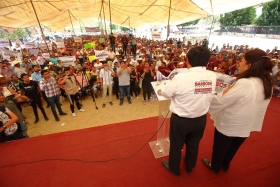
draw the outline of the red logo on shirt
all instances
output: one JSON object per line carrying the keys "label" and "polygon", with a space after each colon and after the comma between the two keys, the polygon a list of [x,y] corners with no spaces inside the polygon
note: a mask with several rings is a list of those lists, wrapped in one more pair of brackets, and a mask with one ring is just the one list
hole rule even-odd
{"label": "red logo on shirt", "polygon": [[210,80],[203,80],[201,81],[196,81],[195,83],[195,87],[194,94],[203,94],[212,93],[212,81]]}

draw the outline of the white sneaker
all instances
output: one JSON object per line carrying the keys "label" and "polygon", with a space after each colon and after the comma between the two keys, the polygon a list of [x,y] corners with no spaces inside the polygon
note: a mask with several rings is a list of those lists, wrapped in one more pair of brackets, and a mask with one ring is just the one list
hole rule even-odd
{"label": "white sneaker", "polygon": [[81,112],[84,112],[86,110],[83,109],[81,109],[77,111]]}
{"label": "white sneaker", "polygon": [[76,117],[76,114],[74,113],[71,114],[73,115],[71,116]]}

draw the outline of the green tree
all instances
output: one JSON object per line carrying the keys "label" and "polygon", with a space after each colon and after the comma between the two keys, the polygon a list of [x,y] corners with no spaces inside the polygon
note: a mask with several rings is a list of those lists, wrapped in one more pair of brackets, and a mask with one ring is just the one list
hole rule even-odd
{"label": "green tree", "polygon": [[275,0],[270,2],[264,3],[262,10],[262,14],[260,15],[256,21],[256,24],[260,26],[279,26],[280,24],[280,0]]}
{"label": "green tree", "polygon": [[253,7],[250,7],[246,8],[238,10],[229,13],[223,14],[225,15],[220,15],[220,19],[219,22],[224,26],[240,26],[244,24],[251,24],[256,16],[256,9]]}
{"label": "green tree", "polygon": [[0,39],[2,39],[6,38],[12,40],[10,41],[15,41],[16,39],[28,36],[28,34],[25,29],[21,28],[15,29],[15,32],[12,34],[10,34],[0,29]]}
{"label": "green tree", "polygon": [[199,21],[200,19],[196,20],[193,21],[189,22],[187,22],[179,25],[177,26],[182,26],[185,27],[183,26],[196,25]]}
{"label": "green tree", "polygon": [[122,31],[126,31],[130,30],[130,29],[126,27],[120,26],[120,28]]}

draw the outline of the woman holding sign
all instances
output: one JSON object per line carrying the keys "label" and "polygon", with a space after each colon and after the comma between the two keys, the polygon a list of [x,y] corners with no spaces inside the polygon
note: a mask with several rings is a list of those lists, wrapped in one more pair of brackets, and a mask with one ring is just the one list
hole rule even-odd
{"label": "woman holding sign", "polygon": [[205,158],[202,160],[205,165],[217,174],[222,167],[224,171],[228,171],[231,161],[239,148],[252,131],[261,131],[264,116],[272,95],[272,89],[273,85],[270,73],[272,68],[271,59],[265,52],[259,49],[255,49],[247,52],[239,65],[239,69],[237,81],[227,88],[220,94],[214,97],[210,106],[209,112],[214,122],[215,129],[213,150],[212,155],[212,160],[210,161]]}

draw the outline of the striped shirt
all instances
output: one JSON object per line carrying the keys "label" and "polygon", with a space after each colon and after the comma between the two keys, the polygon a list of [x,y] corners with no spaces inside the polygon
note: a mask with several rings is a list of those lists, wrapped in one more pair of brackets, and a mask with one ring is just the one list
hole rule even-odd
{"label": "striped shirt", "polygon": [[60,94],[60,90],[56,80],[54,78],[50,77],[47,84],[46,85],[44,77],[42,80],[41,80],[39,84],[41,91],[45,91],[46,96],[48,97],[52,97]]}

